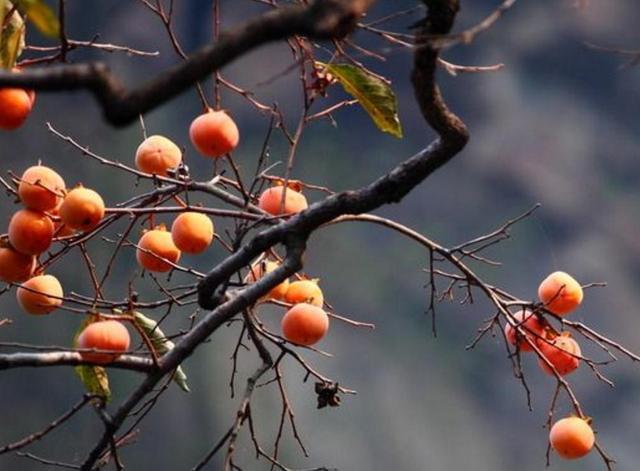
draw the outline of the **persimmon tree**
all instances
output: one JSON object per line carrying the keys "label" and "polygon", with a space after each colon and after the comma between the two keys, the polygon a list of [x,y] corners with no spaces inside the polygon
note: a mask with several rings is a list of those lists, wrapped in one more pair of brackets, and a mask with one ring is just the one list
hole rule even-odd
{"label": "persimmon tree", "polygon": [[[188,372],[181,366],[214,332],[236,323],[242,327],[232,359],[231,394],[235,393],[240,348],[249,349],[261,364],[244,382],[234,419],[222,437],[210,437],[211,447],[195,459],[194,469],[241,469],[236,444],[239,434],[249,434],[256,458],[275,469],[290,470],[280,455],[286,427],[306,455],[283,377],[284,362],[296,364],[312,382],[319,408],[339,406],[342,395],[356,392],[345,386],[349,378],[337,378],[316,368],[306,353],[325,354],[317,345],[338,321],[360,330],[373,325],[341,315],[324,295],[316,274],[304,271],[304,256],[311,234],[348,222],[374,224],[396,232],[424,248],[428,266],[405,267],[425,274],[428,298],[427,307],[435,334],[437,302],[455,297],[472,309],[475,297],[485,296],[496,312],[480,326],[470,349],[488,335],[498,336],[506,346],[507,358],[528,399],[530,390],[520,356],[537,355],[541,369],[554,378],[556,386],[545,421],[552,434],[550,443],[561,457],[580,458],[594,446],[609,470],[614,462],[594,436],[591,422],[567,376],[581,364],[592,370],[595,380],[610,383],[601,368],[620,355],[639,362],[637,354],[582,322],[571,320],[570,313],[579,307],[584,290],[599,283],[579,283],[564,272],[554,273],[540,285],[540,300],[526,300],[478,276],[477,265],[494,264],[485,251],[509,237],[509,230],[536,210],[536,206],[486,234],[449,248],[398,222],[372,213],[384,205],[398,203],[459,153],[470,137],[464,122],[448,107],[435,79],[441,74],[481,73],[499,70],[503,65],[458,65],[441,57],[448,48],[471,41],[495,24],[516,0],[506,0],[471,29],[454,32],[460,0],[424,0],[415,7],[376,19],[370,15],[374,0],[327,0],[297,1],[253,0],[265,6],[265,13],[227,30],[218,0],[212,1],[216,40],[187,55],[174,31],[174,1],[140,0],[151,21],[160,21],[179,60],[176,65],[140,84],[126,87],[104,62],[68,62],[77,49],[88,48],[129,54],[132,60],[150,53],[125,45],[76,40],[68,36],[65,0],[59,0],[56,12],[39,0],[0,1],[2,17],[0,91],[0,125],[7,130],[20,127],[37,101],[33,94],[83,90],[93,95],[106,120],[115,127],[140,123],[144,137],[129,163],[96,153],[85,143],[47,123],[47,130],[80,156],[114,172],[120,172],[150,188],[106,203],[91,187],[73,187],[73,174],[58,175],[54,158],[28,170],[3,168],[2,185],[17,209],[0,247],[0,277],[6,284],[1,296],[17,295],[24,313],[58,315],[57,310],[75,314],[78,335],[63,347],[5,343],[15,351],[0,354],[0,370],[60,366],[75,367],[86,391],[68,411],[30,435],[0,447],[0,454],[17,453],[41,464],[88,470],[109,466],[125,469],[117,450],[131,442],[150,409],[163,407],[158,398],[173,385],[189,392]],[[355,42],[354,32],[377,36],[391,47],[408,49],[415,59],[411,75],[416,105],[438,137],[366,186],[335,193],[331,181],[299,181],[292,176],[305,130],[320,120],[339,120],[342,108],[359,104],[381,131],[403,137],[391,83],[374,71],[378,54]],[[300,111],[260,102],[253,93],[223,78],[222,68],[264,44],[276,41],[287,42],[293,62],[288,72],[296,71],[304,100]],[[147,136],[144,114],[160,107],[172,107],[171,99],[184,92],[197,94],[203,113],[184,129],[185,143],[212,163],[212,177],[194,176],[181,158],[185,146],[158,135]],[[103,433],[97,443],[79,443],[74,451],[87,453],[82,460],[62,463],[22,451],[47,436],[85,407],[95,408]],[[262,153],[240,163],[234,152],[244,136],[221,101],[221,90],[238,95],[266,120]],[[270,444],[259,440],[252,399],[256,393],[277,395],[283,412]],[[81,294],[72,286],[61,286],[54,274],[70,253],[80,253],[93,291]],[[134,252],[140,269],[130,274],[129,291],[111,300],[104,291],[118,259]],[[107,376],[111,368],[128,369],[140,376],[139,384],[125,397],[112,397]],[[219,264],[181,264],[181,252],[202,253],[212,244],[226,255]],[[192,309],[190,328],[173,335],[164,332],[163,323],[177,309]],[[274,134],[282,134],[289,147],[283,166],[272,166],[268,149]],[[261,320],[261,308],[268,303],[283,309],[282,330],[274,330]],[[87,245],[95,240],[112,248],[107,266],[97,266]],[[419,14],[424,16],[406,32],[385,28],[390,19]],[[25,43],[25,31],[33,27],[52,39],[52,46],[35,47]],[[607,357],[604,361],[583,356],[578,343],[591,342]],[[555,423],[556,408],[562,400],[571,404],[575,417]],[[162,296],[145,300],[136,291],[137,284],[152,283]],[[0,327],[7,333],[19,312],[0,319]],[[172,228],[156,225],[157,217],[172,216]],[[284,117],[298,113],[297,124],[290,130]],[[243,177],[241,169],[255,168],[251,178]],[[219,233],[217,220],[233,228]],[[211,78],[214,90],[206,91],[205,82]],[[189,282],[174,282],[176,273]]]}

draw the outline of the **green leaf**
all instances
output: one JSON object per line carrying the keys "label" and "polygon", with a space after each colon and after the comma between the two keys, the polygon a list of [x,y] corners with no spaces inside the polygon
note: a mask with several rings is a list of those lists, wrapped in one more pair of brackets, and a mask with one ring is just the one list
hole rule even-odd
{"label": "green leaf", "polygon": [[58,37],[60,33],[60,27],[58,19],[56,15],[50,7],[42,0],[12,0],[21,12],[43,35],[51,37]]}
{"label": "green leaf", "polygon": [[[7,69],[10,69],[15,66],[17,60],[25,46],[25,25],[23,19],[17,11],[14,11],[0,34],[0,66]],[[11,9],[11,4],[5,1],[0,0],[0,11],[1,15],[0,22]]]}
{"label": "green leaf", "polygon": [[88,393],[102,397],[105,402],[109,402],[111,398],[111,392],[109,386],[109,379],[105,368],[99,366],[79,365],[74,368],[75,372],[80,378]]}
{"label": "green leaf", "polygon": [[[155,321],[145,316],[141,313],[133,310],[132,314],[136,323],[146,334],[149,338],[156,352],[161,355],[173,349],[175,345],[171,340],[167,339],[165,335]],[[173,379],[180,388],[186,392],[190,392],[187,382],[187,377],[181,366],[177,367],[174,373]]]}
{"label": "green leaf", "polygon": [[[102,397],[105,402],[109,402],[111,398],[111,392],[109,386],[109,381],[106,369],[100,366],[83,365],[79,365],[74,368],[74,370],[84,385],[88,393]],[[74,336],[73,343],[74,348],[77,347],[77,343],[79,335],[84,329],[88,325],[96,320],[96,316],[88,316],[82,323],[80,327],[76,332]]]}
{"label": "green leaf", "polygon": [[355,98],[370,116],[376,125],[381,131],[389,133],[398,138],[402,138],[402,128],[398,114],[397,99],[391,87],[383,79],[360,67],[347,64],[327,64],[320,62],[316,62],[317,66],[325,69],[337,79],[347,93]]}

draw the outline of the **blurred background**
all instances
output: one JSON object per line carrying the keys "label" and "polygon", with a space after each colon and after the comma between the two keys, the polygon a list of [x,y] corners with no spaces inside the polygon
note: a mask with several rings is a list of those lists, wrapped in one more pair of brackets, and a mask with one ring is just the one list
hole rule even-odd
{"label": "blurred background", "polygon": [[[585,42],[621,48],[640,48],[640,5],[633,1],[590,0],[584,9],[575,9],[569,0],[519,1],[495,26],[468,45],[445,51],[444,59],[464,65],[506,64],[500,72],[452,77],[441,71],[439,80],[449,104],[467,122],[472,140],[463,152],[400,203],[377,211],[421,232],[444,245],[453,245],[487,232],[539,202],[543,207],[512,230],[513,237],[490,251],[490,256],[504,263],[499,267],[476,266],[486,281],[533,300],[539,283],[551,270],[565,270],[584,283],[606,280],[608,287],[588,290],[582,307],[572,316],[639,352],[640,214],[640,68],[620,68],[622,57],[586,48]],[[344,397],[341,407],[317,410],[313,384],[292,361],[285,362],[286,382],[300,433],[311,455],[305,458],[286,429],[281,461],[295,469],[323,465],[344,470],[544,470],[548,430],[543,429],[554,385],[529,356],[522,360],[532,392],[532,413],[527,408],[525,392],[513,375],[501,338],[486,337],[472,352],[464,349],[492,310],[478,295],[474,305],[444,302],[438,306],[438,338],[431,334],[426,283],[427,254],[421,247],[386,229],[354,222],[317,231],[309,243],[304,271],[320,280],[326,297],[339,313],[377,325],[376,330],[360,329],[335,321],[321,347],[335,355],[331,359],[303,352],[320,371],[359,393]],[[405,137],[401,141],[377,131],[363,110],[356,106],[335,112],[336,126],[324,119],[305,128],[292,176],[337,190],[361,187],[425,146],[435,136],[420,117],[410,84],[411,52],[360,32],[356,40],[384,56],[384,62],[353,53],[371,69],[390,79],[397,95]],[[239,398],[230,398],[231,355],[240,329],[234,325],[219,330],[183,364],[192,392],[187,395],[173,385],[143,423],[136,443],[120,450],[128,470],[190,470],[232,424]],[[101,155],[130,164],[142,136],[139,124],[116,130],[107,125],[89,94],[39,94],[33,114],[21,129],[0,135],[0,168],[20,173],[39,159],[61,172],[69,187],[80,182],[99,191],[111,206],[151,187],[126,174],[98,165],[47,131],[46,122]],[[82,51],[71,53],[74,61],[102,59],[132,87],[178,61],[160,21],[139,2],[68,2],[70,38],[87,41],[99,33],[98,40],[161,53],[155,58]],[[586,412],[593,417],[600,442],[618,460],[620,470],[635,470],[640,459],[640,368],[624,358],[604,370],[617,386],[611,390],[584,366],[569,378]],[[0,376],[0,444],[11,442],[41,428],[70,407],[84,391],[72,368],[4,370]],[[299,116],[301,93],[296,72],[281,75],[293,62],[286,44],[273,44],[255,51],[223,70],[223,77],[255,93],[266,104],[277,102],[291,127]],[[13,291],[0,297],[0,315],[14,322],[0,329],[0,341],[69,346],[81,318],[62,310],[38,319],[20,313]],[[198,156],[188,140],[188,124],[202,109],[192,90],[145,116],[148,133],[166,135],[186,149],[186,160],[195,178],[208,179],[212,172],[211,162]],[[103,429],[97,415],[88,408],[49,437],[26,450],[49,459],[74,462],[83,458]],[[237,121],[243,138],[234,156],[245,178],[251,177],[270,121],[239,96],[224,92],[223,105]],[[211,0],[176,1],[175,28],[180,41],[188,52],[212,40]],[[113,299],[123,299],[130,279],[145,300],[161,296],[148,278],[138,277],[133,250],[122,251],[106,292]],[[260,442],[268,448],[275,438],[281,405],[276,387],[258,389],[252,408]],[[91,287],[78,253],[51,269],[67,290],[91,295]],[[268,8],[254,1],[222,0],[222,23],[227,29]],[[463,0],[457,31],[476,24],[496,7],[499,1]],[[134,373],[110,371],[115,407],[142,379]],[[575,463],[552,459],[551,470],[600,470],[605,467],[596,452]],[[238,464],[249,470],[270,469],[256,460],[244,430],[237,449]],[[378,1],[368,20],[417,5],[416,0]],[[42,470],[42,466],[11,454],[0,456],[0,470]],[[174,310],[163,326],[171,334],[188,327],[193,309]],[[204,271],[225,256],[222,247],[213,245],[204,256],[183,259]],[[258,364],[255,352],[241,352],[237,389]],[[98,267],[105,265],[113,246],[98,239],[88,245]],[[424,14],[421,10],[391,22],[388,28],[403,32]],[[277,134],[271,144],[271,162],[286,159],[286,142]],[[269,307],[260,310],[266,323],[276,328],[283,310]],[[0,207],[4,227],[17,206],[7,197]],[[583,352],[603,360],[604,354],[582,340]],[[338,86],[330,88],[330,103],[346,97]],[[232,228],[229,221],[215,220],[217,233]],[[29,44],[50,44],[35,33],[29,33]],[[566,415],[572,410],[563,396],[557,413]],[[203,197],[202,203],[224,208],[219,201]],[[322,199],[323,193],[308,192],[310,201]],[[218,458],[207,469],[222,469]],[[173,275],[172,284],[190,280]],[[158,320],[165,312],[146,312]]]}

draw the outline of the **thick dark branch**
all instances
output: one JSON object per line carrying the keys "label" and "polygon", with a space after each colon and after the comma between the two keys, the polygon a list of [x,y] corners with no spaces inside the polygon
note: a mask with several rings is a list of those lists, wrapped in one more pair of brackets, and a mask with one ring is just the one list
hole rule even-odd
{"label": "thick dark branch", "polygon": [[106,65],[99,63],[64,65],[38,69],[30,68],[17,75],[0,71],[0,86],[19,86],[45,91],[75,90],[86,89],[93,93],[101,105],[107,120],[117,126],[126,125],[137,119],[139,115],[147,112],[166,102],[255,47],[274,41],[300,35],[319,40],[344,37],[357,25],[357,21],[374,0],[317,0],[307,6],[293,5],[270,11],[220,36],[218,41],[197,51],[185,61],[158,76],[136,89],[128,91],[120,80],[110,72]]}

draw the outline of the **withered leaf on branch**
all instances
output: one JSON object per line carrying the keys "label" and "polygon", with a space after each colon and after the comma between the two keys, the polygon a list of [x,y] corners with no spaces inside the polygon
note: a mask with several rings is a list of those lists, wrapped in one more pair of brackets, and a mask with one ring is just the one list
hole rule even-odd
{"label": "withered leaf on branch", "polygon": [[315,382],[315,391],[318,396],[318,403],[317,408],[321,409],[327,406],[335,407],[339,406],[341,401],[338,395],[339,390],[339,386],[337,382]]}

